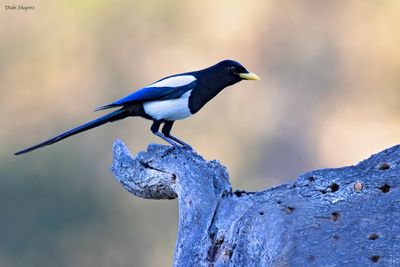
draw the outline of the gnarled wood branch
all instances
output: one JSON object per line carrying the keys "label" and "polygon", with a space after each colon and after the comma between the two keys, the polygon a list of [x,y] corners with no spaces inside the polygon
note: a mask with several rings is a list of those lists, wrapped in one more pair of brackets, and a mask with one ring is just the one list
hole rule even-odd
{"label": "gnarled wood branch", "polygon": [[179,199],[179,226],[174,258],[174,266],[337,266],[368,266],[379,262],[384,266],[400,266],[400,195],[399,191],[400,177],[399,169],[400,159],[400,146],[396,146],[374,155],[357,165],[336,169],[326,169],[313,171],[299,176],[296,181],[259,192],[232,191],[226,168],[217,161],[206,161],[194,151],[185,148],[173,150],[166,146],[151,144],[146,152],[141,152],[133,158],[121,140],[114,144],[114,156],[112,171],[114,175],[128,191],[139,197],[153,199]]}

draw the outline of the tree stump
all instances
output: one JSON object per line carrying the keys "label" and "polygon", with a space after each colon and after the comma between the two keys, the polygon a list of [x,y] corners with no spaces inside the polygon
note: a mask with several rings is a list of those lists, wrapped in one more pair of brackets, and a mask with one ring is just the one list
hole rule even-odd
{"label": "tree stump", "polygon": [[372,266],[376,264],[383,266],[400,266],[400,205],[399,176],[400,146],[393,147],[376,154],[354,166],[332,169],[317,170],[301,175],[294,181],[259,192],[232,191],[226,168],[217,161],[206,161],[194,151],[186,148],[174,149],[161,145],[151,144],[146,151],[132,157],[125,145],[120,141],[116,141],[113,148],[114,155],[112,171],[117,180],[130,192],[139,197],[151,199],[179,199],[179,225],[173,266]]}

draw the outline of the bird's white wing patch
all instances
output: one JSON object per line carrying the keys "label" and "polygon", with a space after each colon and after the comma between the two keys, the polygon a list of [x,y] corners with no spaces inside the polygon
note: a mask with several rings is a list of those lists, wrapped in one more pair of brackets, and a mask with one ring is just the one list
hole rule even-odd
{"label": "bird's white wing patch", "polygon": [[143,103],[143,106],[146,113],[154,119],[159,120],[163,119],[172,121],[186,118],[192,115],[189,109],[188,105],[188,101],[191,91],[184,93],[180,98],[168,100],[152,101]]}
{"label": "bird's white wing patch", "polygon": [[190,75],[181,75],[179,76],[175,76],[167,78],[149,85],[149,86],[146,87],[178,87],[187,85],[196,80],[196,79],[194,76]]}

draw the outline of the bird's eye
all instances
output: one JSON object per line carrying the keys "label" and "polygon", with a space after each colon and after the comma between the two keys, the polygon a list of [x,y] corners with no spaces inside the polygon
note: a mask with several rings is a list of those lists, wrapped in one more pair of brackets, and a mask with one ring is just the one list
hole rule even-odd
{"label": "bird's eye", "polygon": [[228,70],[232,71],[233,72],[237,71],[236,70],[236,68],[232,66],[231,66],[227,68],[229,69]]}

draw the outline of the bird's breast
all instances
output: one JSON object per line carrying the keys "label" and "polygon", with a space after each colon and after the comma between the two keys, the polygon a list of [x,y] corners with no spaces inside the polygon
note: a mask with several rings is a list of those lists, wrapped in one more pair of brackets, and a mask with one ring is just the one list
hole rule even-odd
{"label": "bird's breast", "polygon": [[188,91],[182,95],[178,98],[174,99],[157,101],[152,101],[143,103],[143,107],[146,114],[156,120],[171,120],[169,121],[180,120],[186,118],[192,115],[188,107],[189,97],[192,91]]}

